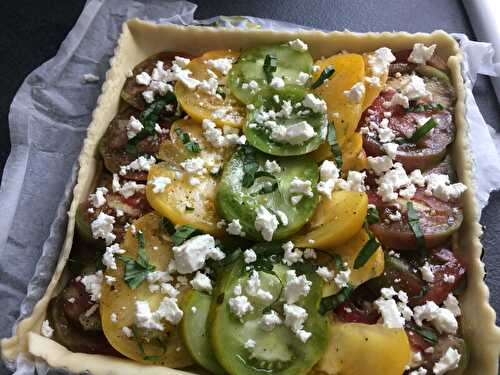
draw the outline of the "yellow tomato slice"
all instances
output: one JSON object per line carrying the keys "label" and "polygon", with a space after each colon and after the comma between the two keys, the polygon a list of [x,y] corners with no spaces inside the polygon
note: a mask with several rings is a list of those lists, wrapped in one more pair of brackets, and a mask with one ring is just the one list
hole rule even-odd
{"label": "yellow tomato slice", "polygon": [[[146,282],[142,282],[136,289],[132,289],[124,282],[124,263],[117,259],[117,270],[108,269],[105,275],[113,277],[117,280],[110,286],[105,281],[102,286],[102,294],[100,304],[101,319],[104,333],[112,346],[123,355],[136,361],[143,363],[161,365],[174,368],[186,367],[193,364],[193,361],[182,343],[177,328],[165,322],[165,331],[152,330],[156,338],[148,342],[144,339],[129,337],[122,331],[124,327],[133,328],[135,320],[135,301],[148,301],[152,312],[156,310],[166,295],[159,293],[151,293]],[[170,237],[160,228],[160,221],[161,217],[154,213],[150,213],[140,218],[133,223],[137,231],[142,231],[144,235],[145,251],[148,263],[154,265],[157,271],[165,271],[172,257]],[[120,247],[126,251],[125,255],[133,259],[138,259],[138,241],[129,228]],[[116,322],[111,319],[112,314],[116,315]],[[160,339],[164,343],[160,346],[156,339]],[[143,351],[139,347],[138,342],[142,343]]]}
{"label": "yellow tomato slice", "polygon": [[341,146],[345,142],[352,136],[356,129],[362,113],[362,108],[365,95],[361,95],[360,102],[350,102],[343,92],[350,91],[355,84],[359,82],[363,83],[365,75],[365,66],[363,56],[358,54],[339,54],[315,62],[315,64],[320,66],[321,70],[315,74],[314,79],[318,78],[321,71],[328,66],[332,66],[335,70],[333,76],[316,89],[314,91],[315,94],[323,98],[327,104],[328,120],[334,123],[336,130],[337,140]]}
{"label": "yellow tomato slice", "polygon": [[344,243],[361,229],[367,213],[368,205],[368,199],[365,193],[346,191],[333,192],[331,199],[322,199],[303,234],[295,236],[292,240],[297,247],[312,247],[328,251]]}
{"label": "yellow tomato slice", "polygon": [[[375,55],[373,52],[368,54],[364,54],[363,56],[365,64],[365,74],[367,78],[365,82],[366,91],[362,110],[366,110],[373,102],[383,89],[386,83],[388,76],[388,67],[382,72],[375,72],[372,68],[369,62],[370,57]],[[374,77],[377,82],[370,82]]]}
{"label": "yellow tomato slice", "polygon": [[345,374],[352,375],[401,375],[405,371],[405,367],[410,359],[410,348],[407,336],[404,329],[391,329],[379,324],[371,325],[359,323],[345,323],[335,322],[330,325],[330,345],[314,369],[314,373],[333,375]]}
{"label": "yellow tomato slice", "polygon": [[[246,114],[245,107],[227,92],[224,97],[210,94],[198,88],[191,90],[179,80],[175,87],[175,92],[177,99],[187,113],[192,117],[200,122],[204,119],[210,119],[221,126],[241,127]],[[212,60],[224,58],[230,58],[234,60],[239,56],[238,52],[227,50],[218,50],[214,51],[210,51],[197,58],[194,59],[185,67],[192,72],[191,77],[200,81],[208,80],[210,78],[208,69],[215,73],[219,82],[219,86],[225,86],[226,77],[218,70],[207,64],[207,60]]]}
{"label": "yellow tomato slice", "polygon": [[[350,170],[361,170],[365,168],[357,169],[361,166],[365,165],[359,162],[360,154],[362,159],[364,155],[360,153],[363,149],[363,141],[362,136],[359,132],[355,132],[349,139],[340,146],[342,154],[343,165],[342,169],[345,174]],[[333,157],[329,143],[323,143],[319,148],[310,154],[313,159],[319,163],[327,159],[331,159]]]}
{"label": "yellow tomato slice", "polygon": [[[368,242],[369,238],[367,231],[362,229],[345,243],[331,250],[333,252],[340,255],[343,262],[347,263],[347,265],[351,272],[349,279],[349,283],[355,287],[356,287],[373,278],[380,276],[384,270],[384,254],[381,247],[379,247],[363,266],[358,269],[353,268],[354,262],[364,246]],[[326,296],[332,295],[338,293],[340,289],[335,282],[325,283],[323,290],[323,295]]]}

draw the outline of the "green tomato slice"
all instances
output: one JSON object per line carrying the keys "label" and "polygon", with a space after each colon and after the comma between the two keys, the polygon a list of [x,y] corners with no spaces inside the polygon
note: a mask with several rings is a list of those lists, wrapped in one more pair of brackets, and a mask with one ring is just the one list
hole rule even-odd
{"label": "green tomato slice", "polygon": [[[247,50],[243,52],[237,62],[233,65],[231,70],[228,75],[227,83],[232,93],[237,99],[246,104],[261,102],[262,99],[269,98],[286,90],[293,92],[299,97],[303,96],[305,92],[305,85],[299,81],[299,74],[302,72],[311,74],[313,61],[311,55],[307,52],[300,52],[293,49],[287,45],[274,45],[276,46],[259,47]],[[274,77],[282,78],[284,82],[284,87],[275,88],[270,85],[269,78]],[[267,55],[273,59],[272,68],[265,70],[266,60]],[[269,63],[269,57],[266,62]],[[254,87],[255,83],[258,87]]]}
{"label": "green tomato slice", "polygon": [[[244,296],[247,281],[253,271],[246,271],[246,265],[240,260],[229,266],[215,291],[214,298],[209,317],[209,332],[213,350],[220,364],[228,373],[241,375],[263,373],[270,374],[295,375],[308,373],[324,352],[328,343],[327,318],[318,313],[321,297],[323,281],[313,272],[306,274],[307,279],[313,282],[309,294],[302,298],[295,304],[307,310],[308,317],[303,328],[312,334],[305,344],[284,324],[276,325],[270,332],[261,328],[261,316],[271,307],[284,321],[283,300],[273,302],[271,306],[256,297],[247,296],[253,307],[253,311],[239,319],[230,311],[229,300],[235,296],[234,289],[237,285],[241,285]],[[285,274],[289,268],[283,264],[275,263],[271,271],[258,271],[262,288],[272,293],[277,300],[286,282]],[[252,348],[246,346],[249,340],[253,340],[256,345]]]}
{"label": "green tomato slice", "polygon": [[[290,157],[286,158],[270,157],[249,146],[245,146],[238,149],[224,167],[216,197],[216,204],[219,214],[228,221],[238,220],[241,226],[246,238],[262,241],[263,235],[256,228],[257,211],[263,207],[277,218],[279,224],[273,234],[272,239],[277,240],[286,238],[299,230],[313,216],[318,200],[318,194],[316,190],[319,174],[317,164],[307,157]],[[297,204],[292,204],[292,199],[300,195],[291,190],[292,182],[295,178],[311,183],[312,196],[303,195]],[[266,161],[275,162],[279,165],[281,171],[271,173],[261,172],[265,170]]]}
{"label": "green tomato slice", "polygon": [[220,366],[214,356],[207,334],[207,320],[210,308],[212,297],[204,293],[194,290],[189,290],[184,297],[182,307],[184,315],[180,325],[180,331],[183,342],[192,358],[200,365],[214,374],[224,374],[225,372]]}
{"label": "green tomato slice", "polygon": [[[263,152],[277,156],[290,156],[307,154],[319,148],[325,139],[328,125],[325,113],[314,113],[312,110],[301,105],[297,106],[298,102],[288,101],[291,113],[285,115],[282,104],[287,101],[285,96],[281,96],[279,104],[274,102],[272,105],[267,104],[249,112],[243,130],[249,144]],[[271,114],[271,120],[264,120]],[[304,129],[308,129],[309,134],[304,133]]]}

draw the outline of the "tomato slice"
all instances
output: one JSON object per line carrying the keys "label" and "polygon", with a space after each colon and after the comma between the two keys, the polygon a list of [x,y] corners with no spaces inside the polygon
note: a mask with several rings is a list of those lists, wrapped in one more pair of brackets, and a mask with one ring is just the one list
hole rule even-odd
{"label": "tomato slice", "polygon": [[219,50],[215,51],[210,51],[193,60],[187,65],[186,69],[192,72],[191,77],[200,81],[206,81],[210,79],[210,74],[215,75],[212,79],[217,79],[218,83],[217,94],[205,92],[199,87],[194,90],[191,90],[179,80],[175,87],[175,92],[177,99],[187,113],[193,118],[200,122],[206,119],[210,119],[220,126],[224,126],[241,127],[246,114],[246,110],[236,99],[227,88],[226,77],[224,73],[210,65],[210,60],[228,59],[234,62],[238,57],[240,53],[230,50]]}
{"label": "tomato slice", "polygon": [[[242,102],[246,104],[255,103],[261,104],[269,99],[274,95],[281,95],[284,90],[295,93],[295,97],[299,99],[303,97],[305,93],[305,88],[303,83],[298,83],[300,73],[310,74],[312,67],[312,56],[307,52],[303,52],[297,51],[285,44],[250,49],[242,52],[239,59],[233,66],[228,75],[228,86],[232,94]],[[283,79],[284,84],[281,88],[272,87],[268,81],[264,69],[267,55],[267,63],[271,64],[271,57],[275,66],[272,72],[272,76]]]}
{"label": "tomato slice", "polygon": [[190,58],[190,55],[182,52],[161,52],[148,58],[137,65],[136,65],[132,71],[132,76],[127,78],[121,92],[121,98],[129,104],[139,110],[144,110],[147,105],[142,95],[143,92],[148,89],[146,85],[141,85],[136,82],[136,75],[145,72],[151,75],[158,61],[163,62],[165,71],[172,66],[172,61],[178,56],[186,58]]}

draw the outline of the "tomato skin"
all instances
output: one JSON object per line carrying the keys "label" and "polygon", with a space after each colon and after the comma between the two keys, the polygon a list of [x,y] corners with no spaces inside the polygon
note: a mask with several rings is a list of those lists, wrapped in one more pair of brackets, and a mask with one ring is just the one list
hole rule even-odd
{"label": "tomato skin", "polygon": [[348,323],[356,323],[375,324],[379,318],[379,314],[374,310],[370,311],[364,310],[360,308],[355,304],[351,301],[347,301],[335,310],[335,315],[340,321]]}

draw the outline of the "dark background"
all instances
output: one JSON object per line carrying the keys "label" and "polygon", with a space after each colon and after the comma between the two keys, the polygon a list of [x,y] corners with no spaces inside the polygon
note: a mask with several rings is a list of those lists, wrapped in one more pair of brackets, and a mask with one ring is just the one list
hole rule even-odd
{"label": "dark background", "polygon": [[[199,5],[195,17],[199,19],[220,15],[246,15],[276,19],[330,30],[375,31],[389,31],[430,32],[436,29],[467,34],[470,38],[476,39],[462,4],[459,0],[423,0],[415,1],[371,0],[191,0]],[[0,14],[2,18],[0,25],[0,86],[2,90],[0,97],[0,174],[10,151],[10,144],[7,118],[10,104],[14,95],[28,73],[56,54],[60,44],[73,26],[83,8],[85,0],[0,0]],[[495,193],[483,214],[481,222],[486,227],[484,238],[486,270],[490,270],[486,278],[491,290],[491,301],[496,310],[500,312],[500,254],[496,251],[499,243],[500,229],[499,217],[500,205],[500,193]],[[481,77],[476,85],[474,92],[482,112],[487,122],[500,130],[500,109],[491,85],[488,79]]]}

